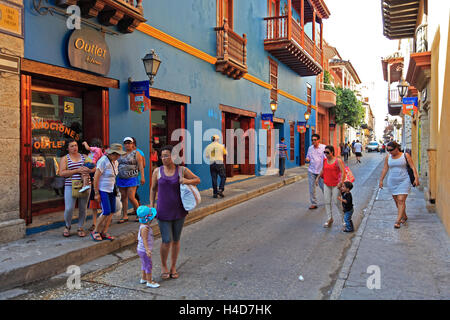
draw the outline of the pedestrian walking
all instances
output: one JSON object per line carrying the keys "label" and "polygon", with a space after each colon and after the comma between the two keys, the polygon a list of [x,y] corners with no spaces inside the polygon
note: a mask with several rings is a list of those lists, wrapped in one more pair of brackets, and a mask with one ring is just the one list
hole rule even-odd
{"label": "pedestrian walking", "polygon": [[[161,279],[175,279],[179,277],[178,273],[176,269],[176,264],[180,249],[180,243],[181,233],[185,218],[188,212],[184,209],[181,197],[180,188],[180,184],[184,184],[199,185],[200,179],[187,168],[182,169],[183,177],[179,177],[179,171],[172,158],[172,151],[173,147],[169,145],[161,148],[161,158],[163,165],[153,171],[150,198],[150,206],[154,208],[156,202],[156,206],[158,223],[161,234],[162,241],[160,249],[161,263],[162,272]],[[171,253],[171,265],[169,270],[167,263],[169,253]]]}
{"label": "pedestrian walking", "polygon": [[355,150],[354,146],[356,142],[354,141],[356,140],[353,140],[351,145],[352,147],[352,153],[355,154]]}
{"label": "pedestrian walking", "polygon": [[[140,149],[137,147],[137,143],[135,137],[131,137],[133,140],[133,146],[135,150],[137,150],[142,157],[143,165],[143,169],[145,169],[146,165],[145,153]],[[139,206],[141,205],[138,191],[139,189],[139,184],[136,188],[135,197],[137,201]],[[138,181],[140,181],[141,177],[141,172],[139,172],[138,177]],[[136,222],[138,222],[138,218],[136,218]]]}
{"label": "pedestrian walking", "polygon": [[[308,177],[310,197],[311,207],[310,205],[309,209],[317,209],[316,186],[315,182],[321,172],[323,166],[323,162],[326,158],[324,155],[325,145],[320,143],[320,134],[313,134],[311,138],[312,144],[309,148],[306,156],[306,160],[309,164],[308,171]],[[322,191],[324,191],[323,179],[319,177],[319,185]]]}
{"label": "pedestrian walking", "polygon": [[[117,185],[119,188],[121,195],[123,217],[117,222],[120,224],[128,221],[128,200],[132,203],[135,213],[139,205],[139,204],[135,197],[137,188],[139,184],[144,185],[145,181],[143,165],[144,161],[140,153],[136,150],[133,138],[127,136],[123,141],[126,153],[118,159],[118,170]],[[141,174],[139,181],[138,179],[139,173]]]}
{"label": "pedestrian walking", "polygon": [[110,240],[114,240],[115,238],[107,233],[112,220],[113,215],[116,211],[116,199],[117,191],[115,186],[116,178],[118,171],[118,160],[120,156],[126,154],[122,147],[122,145],[114,142],[106,151],[104,156],[97,161],[96,171],[94,177],[94,185],[95,199],[101,204],[102,212],[94,229],[91,233],[91,236],[94,241],[100,241],[105,239]]}
{"label": "pedestrian walking", "polygon": [[137,210],[137,216],[139,220],[140,224],[138,234],[138,238],[137,253],[141,260],[141,267],[142,275],[140,280],[140,284],[146,284],[146,286],[152,288],[157,288],[161,286],[153,280],[152,275],[152,252],[154,239],[152,229],[150,225],[151,221],[155,218],[156,214],[156,209],[145,206],[139,206]]}
{"label": "pedestrian walking", "polygon": [[344,220],[342,208],[338,201],[338,197],[340,192],[340,188],[345,180],[345,167],[341,159],[335,157],[334,147],[330,145],[325,147],[324,155],[325,153],[326,158],[323,162],[323,168],[319,174],[316,179],[316,186],[319,182],[320,177],[323,177],[324,185],[324,190],[325,206],[327,214],[328,219],[324,226],[326,228],[330,227],[333,222],[332,211],[332,201],[336,204],[338,210],[341,214],[342,224],[344,224]]}
{"label": "pedestrian walking", "polygon": [[66,143],[68,154],[60,159],[59,169],[60,167],[59,175],[65,178],[64,187],[64,197],[65,209],[64,213],[65,227],[63,234],[64,237],[69,237],[74,209],[78,198],[78,207],[79,211],[78,222],[78,236],[82,237],[86,236],[83,227],[85,222],[87,207],[88,195],[79,197],[76,196],[76,191],[81,189],[82,185],[81,174],[89,174],[92,170],[84,166],[85,156],[78,152],[78,143],[74,140],[70,140]]}
{"label": "pedestrian walking", "polygon": [[[213,193],[213,197],[216,198],[219,196],[223,198],[224,196],[223,192],[225,187],[226,175],[225,166],[223,161],[224,157],[227,153],[225,146],[219,142],[220,137],[218,135],[214,135],[211,139],[212,141],[207,147],[205,151],[206,157],[210,163],[210,172],[212,181]],[[217,183],[218,175],[220,178],[220,184],[218,189]]]}
{"label": "pedestrian walking", "polygon": [[352,219],[353,212],[354,212],[352,196],[351,191],[353,187],[353,184],[349,181],[345,181],[341,187],[340,190],[342,195],[338,197],[338,200],[341,201],[343,209],[345,226],[342,231],[345,232],[352,232],[354,231],[354,227],[351,217]]}
{"label": "pedestrian walking", "polygon": [[356,156],[357,163],[361,163],[360,158],[361,160],[362,155],[362,151],[363,147],[359,140],[356,140],[356,143],[354,145],[354,152]]}
{"label": "pedestrian walking", "polygon": [[350,148],[348,144],[344,144],[343,151],[343,155],[345,163],[346,162],[348,161],[349,154],[350,152]]}
{"label": "pedestrian walking", "polygon": [[278,155],[279,159],[279,175],[282,176],[284,175],[285,169],[285,164],[287,156],[287,146],[285,143],[285,138],[281,137],[280,142],[277,146]]}
{"label": "pedestrian walking", "polygon": [[383,188],[383,182],[386,175],[389,172],[387,183],[389,189],[395,202],[397,209],[397,219],[394,225],[394,228],[400,228],[401,224],[405,224],[408,218],[406,214],[406,200],[412,184],[408,171],[408,165],[412,169],[414,176],[414,186],[416,187],[420,185],[417,171],[412,159],[408,153],[404,153],[400,151],[400,145],[394,141],[392,141],[387,144],[386,149],[390,154],[385,157],[384,167],[380,177],[379,188]]}

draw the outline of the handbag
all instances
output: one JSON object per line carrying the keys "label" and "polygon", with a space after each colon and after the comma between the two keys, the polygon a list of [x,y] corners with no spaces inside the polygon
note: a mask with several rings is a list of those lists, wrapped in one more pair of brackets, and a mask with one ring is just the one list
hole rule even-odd
{"label": "handbag", "polygon": [[[200,193],[196,186],[183,184],[180,184],[180,194],[184,209],[187,211],[190,211],[194,209],[197,205],[201,203],[201,198]],[[182,178],[184,175],[182,171],[185,167],[179,167],[179,178]]]}
{"label": "handbag", "polygon": [[415,186],[415,178],[413,169],[411,168],[406,157],[406,153],[404,156],[405,156],[406,163],[406,167],[410,180],[411,183],[414,188]]}
{"label": "handbag", "polygon": [[[344,182],[349,182],[353,183],[355,180],[355,178],[352,172],[349,167],[344,164],[345,177]],[[337,159],[336,164],[338,165],[338,161],[341,159]],[[339,174],[339,181],[341,178],[341,174]]]}
{"label": "handbag", "polygon": [[72,180],[72,197],[77,198],[81,198],[86,197],[91,194],[89,192],[85,192],[81,193],[78,191],[82,188],[83,184],[82,180]]}

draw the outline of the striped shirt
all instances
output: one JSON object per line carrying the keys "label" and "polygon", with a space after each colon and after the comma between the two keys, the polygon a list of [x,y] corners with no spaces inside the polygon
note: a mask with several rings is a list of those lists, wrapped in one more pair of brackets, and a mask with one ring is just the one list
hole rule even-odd
{"label": "striped shirt", "polygon": [[282,158],[287,158],[287,145],[284,143],[279,143],[278,145],[277,143],[277,148],[279,157]]}
{"label": "striped shirt", "polygon": [[[84,163],[85,159],[85,158],[81,153],[81,160],[76,162],[72,161],[68,153],[67,155],[67,166],[68,170],[74,170],[82,167]],[[72,179],[75,180],[81,180],[81,175],[77,173],[78,174],[75,174],[70,177],[65,178],[65,186],[72,186]]]}

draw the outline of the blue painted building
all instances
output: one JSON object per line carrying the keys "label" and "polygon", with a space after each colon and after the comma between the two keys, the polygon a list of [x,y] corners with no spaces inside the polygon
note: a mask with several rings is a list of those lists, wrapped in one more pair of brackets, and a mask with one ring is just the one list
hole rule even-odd
{"label": "blue painted building", "polygon": [[[88,38],[73,44],[70,38],[74,31],[67,28],[68,17],[55,11],[65,12],[67,5],[84,3],[76,0],[50,0],[49,7],[56,8],[53,15],[46,14],[46,8],[33,6],[37,1],[27,1],[25,5],[25,50],[22,71],[22,91],[28,90],[32,98],[28,107],[31,147],[29,151],[34,161],[30,172],[32,205],[40,210],[39,203],[57,202],[60,197],[54,195],[50,185],[55,183],[54,162],[61,154],[57,144],[47,144],[45,151],[36,141],[57,141],[63,139],[63,133],[49,130],[51,122],[62,124],[78,133],[83,140],[99,137],[107,144],[123,141],[126,136],[135,137],[139,148],[148,156],[145,172],[146,184],[138,190],[143,203],[149,203],[150,152],[167,143],[177,144],[169,138],[176,128],[186,128],[191,136],[190,150],[185,150],[185,163],[202,179],[198,189],[210,189],[211,183],[208,164],[195,162],[195,152],[209,145],[212,128],[223,134],[228,129],[256,129],[258,141],[246,144],[245,164],[227,164],[227,175],[258,175],[265,172],[265,165],[261,158],[266,155],[267,139],[266,131],[259,135],[262,113],[271,113],[270,102],[276,100],[278,108],[275,113],[274,126],[285,139],[289,150],[287,169],[304,164],[304,155],[309,145],[310,135],[315,131],[317,79],[322,70],[322,21],[330,15],[323,0],[233,0],[144,1],[136,8],[119,0],[98,0],[90,7],[82,6],[81,30],[88,29],[103,37],[106,44],[92,43],[88,49],[82,45],[90,43]],[[129,78],[135,81],[148,79],[141,60],[153,48],[162,62],[150,90],[151,110],[139,113],[130,110]],[[83,59],[103,64],[106,51],[110,54],[110,69],[101,74],[89,67],[82,69],[69,59],[69,51],[84,51]],[[299,121],[306,122],[305,113],[310,114],[305,133],[297,126]],[[250,164],[248,154],[255,151],[256,164]],[[35,123],[47,123],[48,128],[42,127],[36,129]],[[194,128],[197,121],[201,121],[202,132]],[[39,161],[44,164],[46,170],[38,170]],[[190,152],[191,164],[186,159]]]}

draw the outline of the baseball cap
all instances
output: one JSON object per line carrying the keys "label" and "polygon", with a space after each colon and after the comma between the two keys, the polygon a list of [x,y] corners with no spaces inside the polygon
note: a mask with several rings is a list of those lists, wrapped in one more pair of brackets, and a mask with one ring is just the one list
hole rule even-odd
{"label": "baseball cap", "polygon": [[134,142],[134,141],[131,137],[128,137],[124,138],[123,142],[130,141],[130,142]]}
{"label": "baseball cap", "polygon": [[152,207],[152,208],[145,206],[139,206],[136,212],[137,215],[140,223],[147,223],[151,221],[155,218],[157,212],[155,208]]}

